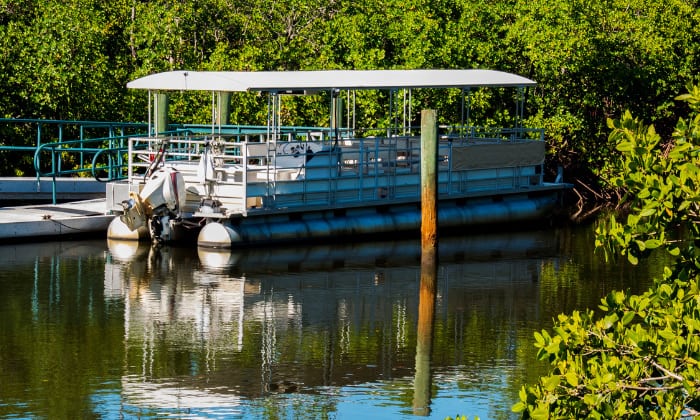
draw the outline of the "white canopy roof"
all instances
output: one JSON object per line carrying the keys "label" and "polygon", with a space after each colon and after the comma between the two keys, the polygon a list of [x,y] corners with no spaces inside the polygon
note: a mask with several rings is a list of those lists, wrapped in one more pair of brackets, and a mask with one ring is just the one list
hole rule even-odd
{"label": "white canopy roof", "polygon": [[323,71],[229,72],[177,71],[159,73],[139,78],[128,83],[126,87],[134,89],[163,90],[189,90],[230,92],[239,91],[262,91],[284,93],[284,92],[341,89],[380,89],[403,88],[411,89],[422,88],[461,88],[490,86],[495,87],[519,87],[536,85],[534,81],[518,75],[500,71],[476,69],[466,70],[327,70]]}

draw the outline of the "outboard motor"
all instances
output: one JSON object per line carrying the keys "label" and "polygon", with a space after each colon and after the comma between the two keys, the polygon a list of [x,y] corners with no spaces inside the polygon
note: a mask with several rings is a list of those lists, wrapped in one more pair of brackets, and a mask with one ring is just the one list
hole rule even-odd
{"label": "outboard motor", "polygon": [[163,167],[153,173],[140,193],[131,192],[129,200],[123,201],[124,214],[120,216],[121,220],[133,231],[147,224],[153,240],[159,242],[171,240],[171,221],[180,218],[180,210],[184,207],[186,198],[185,183],[182,174],[173,168]]}

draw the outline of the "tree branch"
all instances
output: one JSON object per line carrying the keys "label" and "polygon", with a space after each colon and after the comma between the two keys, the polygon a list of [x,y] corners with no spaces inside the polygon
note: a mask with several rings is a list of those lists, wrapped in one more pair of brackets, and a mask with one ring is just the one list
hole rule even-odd
{"label": "tree branch", "polygon": [[653,360],[649,359],[649,363],[657,369],[659,370],[670,377],[678,381],[683,382],[684,380],[685,379],[681,376],[672,372],[660,365],[656,362]]}

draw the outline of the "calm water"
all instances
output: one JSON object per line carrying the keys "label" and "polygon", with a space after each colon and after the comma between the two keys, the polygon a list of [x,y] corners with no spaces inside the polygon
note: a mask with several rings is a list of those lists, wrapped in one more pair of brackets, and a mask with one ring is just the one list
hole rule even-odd
{"label": "calm water", "polygon": [[255,250],[245,253],[198,253],[197,249],[165,248],[156,253],[148,246],[99,240],[0,247],[0,418],[283,418],[415,418],[414,404],[427,399],[429,416],[440,419],[460,413],[487,419],[513,418],[510,409],[522,384],[533,382],[549,368],[534,357],[533,332],[551,325],[551,320],[560,312],[596,307],[601,297],[611,289],[643,290],[661,270],[658,259],[639,267],[608,263],[592,251],[592,227],[441,239],[430,382],[415,381],[419,281],[419,243],[414,241]]}

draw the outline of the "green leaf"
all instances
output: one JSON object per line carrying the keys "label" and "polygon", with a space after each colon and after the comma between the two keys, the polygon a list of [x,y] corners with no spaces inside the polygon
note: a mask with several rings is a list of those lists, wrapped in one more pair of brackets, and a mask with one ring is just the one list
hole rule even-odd
{"label": "green leaf", "polygon": [[559,375],[552,375],[544,379],[543,384],[544,389],[550,392],[554,392],[555,390],[559,385],[561,381]]}
{"label": "green leaf", "polygon": [[562,343],[561,337],[555,335],[551,340],[546,346],[544,350],[550,354],[558,354],[561,349]]}
{"label": "green leaf", "polygon": [[639,216],[644,217],[648,217],[653,215],[656,214],[657,210],[656,208],[644,208],[639,214]]}
{"label": "green leaf", "polygon": [[664,298],[670,297],[673,293],[673,288],[668,284],[663,283],[665,284],[660,284],[658,288],[658,292],[661,297]]}
{"label": "green leaf", "polygon": [[577,387],[579,383],[578,378],[578,377],[574,371],[568,371],[566,375],[565,376],[568,384],[574,387]]}
{"label": "green leaf", "polygon": [[590,407],[594,407],[598,405],[602,400],[601,396],[597,394],[586,394],[583,398],[584,403]]}
{"label": "green leaf", "polygon": [[658,333],[660,336],[666,340],[673,340],[677,338],[677,336],[673,331],[667,330],[660,330]]}
{"label": "green leaf", "polygon": [[619,316],[615,313],[613,313],[606,316],[603,321],[603,327],[605,330],[609,329],[613,326],[619,321]]}
{"label": "green leaf", "polygon": [[608,384],[614,381],[615,379],[615,375],[612,373],[607,373],[601,377],[601,383]]}
{"label": "green leaf", "polygon": [[621,152],[628,152],[632,151],[635,147],[635,143],[628,141],[624,141],[626,142],[621,142],[616,145],[616,149]]}
{"label": "green leaf", "polygon": [[624,325],[628,325],[634,318],[636,314],[635,312],[631,311],[627,311],[623,316],[622,320],[622,324]]}
{"label": "green leaf", "polygon": [[523,402],[522,401],[517,403],[512,406],[511,410],[516,413],[520,413],[524,411],[527,407],[527,405]]}
{"label": "green leaf", "polygon": [[549,411],[547,406],[539,405],[536,409],[529,413],[532,419],[537,420],[548,420],[549,418]]}
{"label": "green leaf", "polygon": [[520,389],[519,393],[519,397],[522,402],[526,402],[527,400],[527,391],[525,387],[523,385]]}

